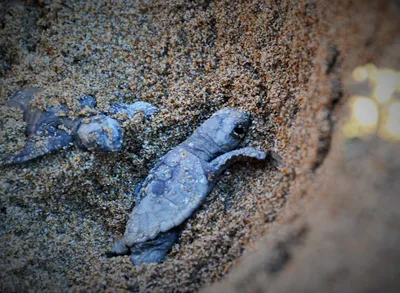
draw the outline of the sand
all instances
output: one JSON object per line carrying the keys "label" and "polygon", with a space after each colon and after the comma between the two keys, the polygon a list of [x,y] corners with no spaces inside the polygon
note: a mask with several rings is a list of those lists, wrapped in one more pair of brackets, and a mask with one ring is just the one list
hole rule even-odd
{"label": "sand", "polygon": [[[86,94],[94,95],[101,112],[114,102],[148,101],[161,109],[150,122],[140,115],[123,124],[125,135],[124,149],[116,154],[92,154],[73,147],[18,166],[3,167],[0,174],[0,252],[0,292],[91,292],[160,291],[191,292],[218,281],[240,265],[240,259],[255,250],[260,239],[269,235],[284,219],[287,202],[314,198],[307,192],[330,150],[334,126],[348,97],[343,92],[342,81],[356,65],[378,60],[383,48],[390,43],[398,27],[392,24],[396,11],[393,3],[384,4],[336,3],[305,1],[250,1],[246,2],[212,1],[152,1],[39,1],[2,1],[0,20],[0,102],[6,101],[21,87],[35,86],[44,88],[33,104],[42,109],[61,103],[67,103],[71,119],[77,115],[77,99]],[[179,243],[175,245],[164,263],[133,267],[128,257],[106,258],[105,253],[123,233],[128,215],[134,204],[133,193],[158,158],[188,137],[199,124],[217,110],[229,106],[252,113],[253,124],[241,146],[253,146],[262,149],[272,148],[280,154],[284,163],[277,169],[266,163],[246,163],[234,165],[225,172],[201,209],[184,224]],[[23,146],[24,138],[20,112],[2,108],[0,125],[2,149],[15,152]]]}

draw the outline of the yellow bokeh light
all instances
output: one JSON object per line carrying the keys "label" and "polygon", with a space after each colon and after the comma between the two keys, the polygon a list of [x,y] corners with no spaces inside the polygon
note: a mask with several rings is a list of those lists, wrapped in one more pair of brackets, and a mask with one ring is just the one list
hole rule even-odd
{"label": "yellow bokeh light", "polygon": [[375,128],[378,122],[379,116],[379,114],[377,106],[373,100],[367,97],[359,96],[355,96],[354,101],[352,105],[352,110],[353,116],[358,123],[362,126],[369,127],[373,127]]}
{"label": "yellow bokeh light", "polygon": [[353,79],[357,82],[361,82],[360,83],[364,81],[368,78],[368,72],[366,68],[362,66],[359,66],[353,70],[352,75]]}
{"label": "yellow bokeh light", "polygon": [[396,75],[397,76],[396,87],[396,91],[400,93],[400,72],[398,71]]}
{"label": "yellow bokeh light", "polygon": [[368,74],[368,79],[369,77],[370,82],[374,82],[377,79],[378,71],[377,67],[373,64],[370,63],[370,64],[365,65],[364,67]]}
{"label": "yellow bokeh light", "polygon": [[400,99],[398,99],[398,93],[400,93],[400,71],[388,68],[379,69],[373,64],[366,64],[368,65],[358,67],[353,70],[352,75],[353,80],[358,84],[354,87],[360,95],[352,96],[349,102],[351,109],[351,114],[343,129],[344,135],[349,138],[358,137],[362,137],[376,132],[382,139],[400,141]]}
{"label": "yellow bokeh light", "polygon": [[383,70],[379,70],[379,72],[374,79],[373,82],[375,85],[374,94],[373,94],[375,98],[379,103],[383,103],[388,102],[395,91],[397,86],[398,81],[398,77],[397,73],[393,70],[389,69],[385,69]]}
{"label": "yellow bokeh light", "polygon": [[400,119],[400,102],[399,100],[395,100],[397,101],[394,101],[389,105],[388,114],[390,116],[396,117]]}
{"label": "yellow bokeh light", "polygon": [[389,106],[385,112],[384,117],[384,121],[380,129],[380,135],[384,138],[392,140],[400,140],[400,101],[393,101]]}
{"label": "yellow bokeh light", "polygon": [[379,119],[379,113],[377,105],[373,100],[367,97],[361,96],[353,96],[350,101],[351,111],[351,115],[349,120],[344,126],[343,131],[345,136],[350,138],[357,137],[361,137],[370,134],[374,133],[376,131]]}
{"label": "yellow bokeh light", "polygon": [[343,128],[344,135],[347,137],[352,138],[356,137],[361,136],[360,133],[358,125],[355,123],[354,123],[349,122],[345,124]]}

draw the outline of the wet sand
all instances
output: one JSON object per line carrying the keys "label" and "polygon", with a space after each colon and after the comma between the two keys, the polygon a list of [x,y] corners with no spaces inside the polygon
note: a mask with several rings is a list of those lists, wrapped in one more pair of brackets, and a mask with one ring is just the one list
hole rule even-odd
{"label": "wet sand", "polygon": [[[5,167],[0,174],[0,252],[0,290],[7,292],[85,292],[164,291],[190,292],[217,281],[239,266],[240,259],[254,250],[259,239],[267,236],[284,218],[287,201],[313,197],[307,191],[330,150],[332,133],[346,99],[342,92],[342,80],[356,65],[377,61],[383,48],[392,40],[397,28],[390,21],[395,12],[391,6],[358,3],[330,5],[310,1],[278,2],[251,1],[243,3],[199,1],[193,2],[173,1],[165,2],[97,1],[7,1],[1,3],[0,102],[5,101],[21,87],[36,86],[44,88],[33,104],[44,108],[64,102],[70,107],[69,117],[77,116],[77,99],[88,93],[96,98],[100,112],[114,102],[148,101],[162,110],[149,122],[140,115],[123,124],[125,134],[124,149],[118,154],[92,154],[73,147],[22,165]],[[229,106],[252,113],[253,125],[241,146],[249,145],[262,149],[272,148],[281,155],[285,163],[277,169],[266,163],[236,164],[225,172],[201,209],[184,224],[179,243],[175,245],[163,264],[152,264],[134,268],[127,257],[106,258],[104,254],[123,233],[127,218],[134,204],[133,193],[158,158],[189,136],[196,127],[218,109]],[[21,113],[2,107],[0,126],[2,148],[11,151],[19,150],[24,142]]]}

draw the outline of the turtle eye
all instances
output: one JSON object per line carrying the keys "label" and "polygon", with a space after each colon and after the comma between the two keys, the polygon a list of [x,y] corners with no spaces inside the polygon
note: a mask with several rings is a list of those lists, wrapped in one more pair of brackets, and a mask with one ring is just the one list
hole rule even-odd
{"label": "turtle eye", "polygon": [[245,134],[245,130],[243,126],[241,125],[239,125],[235,127],[233,131],[233,134],[236,136],[243,136]]}

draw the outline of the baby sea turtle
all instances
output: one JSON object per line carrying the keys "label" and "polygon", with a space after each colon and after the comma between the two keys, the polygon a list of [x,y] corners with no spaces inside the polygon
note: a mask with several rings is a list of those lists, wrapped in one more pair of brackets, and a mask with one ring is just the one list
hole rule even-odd
{"label": "baby sea turtle", "polygon": [[131,260],[134,265],[153,262],[162,262],[165,255],[178,238],[178,227],[199,207],[207,195],[212,189],[220,174],[232,163],[251,158],[262,160],[268,156],[279,161],[279,156],[274,152],[270,150],[265,153],[250,147],[234,150],[246,134],[250,124],[250,115],[234,109],[227,108],[218,111],[207,120],[185,141],[170,151],[159,160],[146,178],[138,195],[138,201],[129,218],[123,238],[115,244],[108,256],[131,254]]}
{"label": "baby sea turtle", "polygon": [[[6,104],[6,106],[20,108],[23,112],[23,118],[27,125],[26,133],[28,137],[26,145],[22,151],[14,155],[8,155],[0,154],[0,164],[12,164],[25,162],[63,148],[69,146],[72,142],[76,142],[77,146],[82,149],[97,152],[115,152],[121,149],[123,138],[123,130],[117,121],[107,115],[122,113],[127,114],[130,119],[139,111],[143,111],[146,117],[148,118],[158,111],[156,107],[146,102],[137,102],[133,104],[118,103],[111,106],[106,114],[99,114],[88,117],[79,117],[73,120],[65,116],[68,110],[66,105],[62,104],[58,107],[51,107],[46,111],[42,111],[32,106],[30,102],[41,89],[37,88],[26,88],[17,92]],[[82,109],[86,107],[94,109],[96,106],[96,102],[94,98],[88,95],[79,100]]]}

